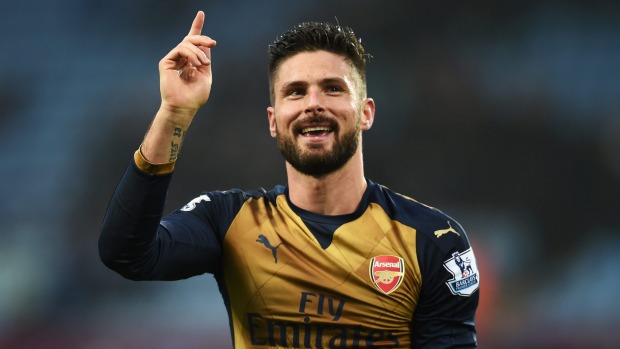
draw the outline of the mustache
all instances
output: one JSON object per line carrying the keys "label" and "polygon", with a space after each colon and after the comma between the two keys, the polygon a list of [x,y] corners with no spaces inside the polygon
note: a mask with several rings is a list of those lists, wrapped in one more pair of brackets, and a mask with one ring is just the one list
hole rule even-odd
{"label": "mustache", "polygon": [[295,121],[292,127],[293,131],[300,134],[302,130],[307,127],[315,124],[320,125],[327,125],[332,131],[337,132],[339,129],[339,124],[332,118],[322,115],[313,115],[303,119]]}

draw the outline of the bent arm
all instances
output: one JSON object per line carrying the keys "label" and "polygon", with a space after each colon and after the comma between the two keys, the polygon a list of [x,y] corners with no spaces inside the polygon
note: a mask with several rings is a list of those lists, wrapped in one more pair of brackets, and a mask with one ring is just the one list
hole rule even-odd
{"label": "bent arm", "polygon": [[209,270],[209,261],[202,255],[217,256],[219,252],[219,245],[211,241],[211,236],[198,224],[189,228],[180,223],[170,228],[160,224],[173,168],[178,156],[183,138],[197,111],[209,98],[212,83],[211,60],[211,50],[217,42],[201,34],[205,15],[201,10],[196,15],[188,35],[159,62],[161,105],[140,147],[118,185],[106,212],[99,242],[99,253],[104,264],[130,279],[175,279],[189,277]]}

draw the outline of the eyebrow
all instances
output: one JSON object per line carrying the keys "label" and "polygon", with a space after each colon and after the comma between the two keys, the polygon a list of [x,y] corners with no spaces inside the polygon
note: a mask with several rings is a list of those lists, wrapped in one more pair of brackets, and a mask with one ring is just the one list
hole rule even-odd
{"label": "eyebrow", "polygon": [[292,88],[295,88],[304,87],[308,85],[308,83],[304,81],[292,81],[290,82],[284,83],[280,89],[280,91],[286,91]]}
{"label": "eyebrow", "polygon": [[320,81],[320,85],[325,85],[335,83],[342,83],[346,85],[346,80],[342,78],[338,77],[335,77],[331,78],[327,78],[323,79]]}
{"label": "eyebrow", "polygon": [[[306,87],[309,83],[305,81],[299,80],[291,81],[283,84],[280,91],[285,91],[294,88]],[[318,82],[320,86],[330,85],[335,83],[344,85],[348,87],[348,85],[345,79],[338,77],[331,77],[329,78],[322,79]]]}

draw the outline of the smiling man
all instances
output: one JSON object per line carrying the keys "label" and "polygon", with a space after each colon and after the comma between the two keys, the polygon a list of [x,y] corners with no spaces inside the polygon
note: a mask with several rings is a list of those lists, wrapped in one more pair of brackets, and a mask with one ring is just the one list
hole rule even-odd
{"label": "smiling man", "polygon": [[[302,52],[292,57],[279,57],[284,54],[278,51],[278,43],[271,48],[273,63],[271,73],[272,79],[272,104],[276,107],[268,107],[268,113],[271,135],[277,138],[279,147],[289,166],[302,173],[313,176],[321,176],[340,170],[356,153],[361,161],[361,153],[357,151],[361,141],[360,130],[370,129],[374,115],[374,101],[366,97],[366,89],[365,80],[353,65],[342,56],[325,51]],[[364,182],[362,178],[358,178],[358,182]]]}
{"label": "smiling man", "polygon": [[162,103],[148,132],[121,179],[106,213],[99,243],[100,255],[105,265],[132,280],[176,280],[206,273],[215,274],[230,320],[234,348],[476,348],[474,317],[478,302],[480,281],[474,253],[460,224],[442,212],[394,192],[364,177],[361,133],[370,129],[375,117],[375,102],[366,96],[366,52],[351,29],[326,23],[301,23],[269,46],[271,105],[267,110],[270,133],[276,140],[286,164],[287,184],[268,190],[205,191],[183,207],[163,217],[166,195],[183,137],[198,109],[208,100],[212,86],[211,53],[217,42],[201,34],[205,15],[199,11],[186,38],[159,62]]}

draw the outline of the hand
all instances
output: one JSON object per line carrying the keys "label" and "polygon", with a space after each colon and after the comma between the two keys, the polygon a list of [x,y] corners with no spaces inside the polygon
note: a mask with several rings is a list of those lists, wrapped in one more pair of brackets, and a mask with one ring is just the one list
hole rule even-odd
{"label": "hand", "polygon": [[204,11],[199,11],[194,20],[188,35],[159,62],[160,86],[162,102],[161,107],[179,119],[169,120],[180,125],[188,125],[199,108],[207,102],[210,94],[212,83],[211,56],[210,50],[216,45],[215,41],[208,37],[201,34],[205,18]]}

